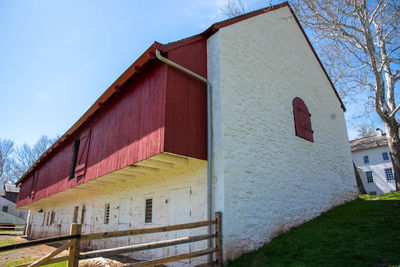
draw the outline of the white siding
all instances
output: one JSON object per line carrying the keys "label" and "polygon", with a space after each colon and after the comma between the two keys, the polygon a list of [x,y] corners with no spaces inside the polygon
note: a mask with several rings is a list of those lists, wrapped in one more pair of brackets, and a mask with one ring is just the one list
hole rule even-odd
{"label": "white siding", "polygon": [[[287,7],[248,19],[221,29],[208,40],[208,77],[212,83],[215,161],[214,174],[214,210],[223,212],[223,231],[225,260],[234,258],[242,253],[256,249],[276,236],[292,227],[317,216],[322,212],[356,197],[357,193],[344,117],[340,104],[312,52]],[[295,135],[292,101],[296,96],[303,99],[312,115],[311,119],[315,142],[311,143]]]}
{"label": "white siding", "polygon": [[[375,192],[378,194],[382,194],[390,192],[395,190],[395,181],[387,181],[386,176],[385,169],[392,168],[393,174],[394,172],[392,163],[390,159],[390,155],[388,147],[378,147],[365,150],[352,152],[352,156],[353,160],[359,171],[362,181],[367,193]],[[366,173],[368,171],[372,171],[373,175],[374,183],[367,183]],[[385,151],[389,156],[389,160],[385,161],[382,155]],[[370,162],[366,164],[364,162],[364,156],[368,156]]]}
{"label": "white siding", "polygon": [[[81,222],[82,207],[85,206],[83,233],[111,231],[149,227],[163,226],[173,223],[183,223],[206,220],[206,182],[207,162],[189,158],[187,164],[172,167],[173,168],[147,175],[132,177],[130,182],[121,184],[108,180],[109,185],[105,190],[88,193],[75,194],[73,198],[59,200],[41,207],[44,212],[38,212],[40,208],[32,209],[33,221],[30,237],[37,238],[69,233],[70,226],[73,218],[74,207],[79,205],[78,218],[78,223]],[[164,240],[183,235],[179,233],[164,233],[130,237],[126,237],[97,240],[82,245],[97,249],[114,247],[145,242]],[[198,250],[206,248],[207,242],[202,241],[189,245],[182,245],[177,248],[167,248],[135,253],[128,255],[134,258],[143,259],[172,255],[177,251]],[[144,223],[145,201],[150,196],[153,200],[153,222],[149,223]],[[52,211],[56,212],[55,224],[47,226],[42,217]],[[206,227],[185,231],[185,235],[206,234]],[[108,224],[104,224],[104,213],[105,203],[110,203],[110,216]],[[197,264],[205,262],[206,256],[192,260]],[[38,201],[34,206],[39,207],[42,201]],[[172,213],[174,218],[169,218]],[[191,260],[186,263],[192,264]],[[185,206],[185,210],[180,209]]]}
{"label": "white siding", "polygon": [[[16,204],[6,198],[0,197],[0,209],[2,212],[3,207],[7,207],[7,213],[11,215],[11,216],[7,216],[7,218],[13,218],[11,217],[14,216],[15,216],[23,220],[23,222],[26,218],[27,211],[22,209],[18,209],[16,208]],[[5,216],[1,216],[0,219],[0,223],[7,223],[8,221],[9,220],[5,220]],[[21,222],[21,220],[15,219],[17,221]]]}

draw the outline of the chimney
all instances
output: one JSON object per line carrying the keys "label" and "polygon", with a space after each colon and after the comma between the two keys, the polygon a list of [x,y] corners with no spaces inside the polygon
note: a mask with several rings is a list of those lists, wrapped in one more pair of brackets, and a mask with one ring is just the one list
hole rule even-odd
{"label": "chimney", "polygon": [[382,136],[382,134],[383,134],[381,129],[380,128],[376,128],[376,135],[378,136]]}

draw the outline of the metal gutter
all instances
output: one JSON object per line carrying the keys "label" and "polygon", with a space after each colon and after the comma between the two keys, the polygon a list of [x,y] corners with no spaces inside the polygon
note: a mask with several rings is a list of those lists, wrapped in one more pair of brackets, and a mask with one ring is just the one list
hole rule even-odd
{"label": "metal gutter", "polygon": [[[159,50],[156,48],[155,54],[156,58],[170,66],[171,66],[199,80],[207,84],[207,160],[208,158],[207,171],[207,220],[212,220],[212,186],[213,164],[213,148],[212,144],[213,140],[212,135],[213,131],[212,130],[212,113],[211,115],[212,110],[211,85],[209,81],[205,78],[178,64],[162,56]],[[212,242],[210,238],[208,244],[210,249],[212,246]],[[211,234],[211,226],[208,227],[209,234]]]}

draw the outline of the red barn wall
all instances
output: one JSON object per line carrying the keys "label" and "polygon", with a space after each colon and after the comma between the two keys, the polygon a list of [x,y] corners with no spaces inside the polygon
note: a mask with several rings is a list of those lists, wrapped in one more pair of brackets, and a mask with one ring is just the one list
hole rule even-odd
{"label": "red barn wall", "polygon": [[[207,85],[204,83],[172,67],[168,67],[166,106],[166,114],[165,151],[173,153],[201,159],[207,160]],[[207,76],[207,48],[206,39],[202,39],[198,41],[178,48],[168,52],[168,58],[173,61],[206,78]]]}
{"label": "red barn wall", "polygon": [[[37,167],[33,175],[22,182],[18,203],[18,208],[30,203],[125,167],[163,152],[169,152],[201,159],[207,159],[207,127],[206,88],[205,84],[156,60],[152,60],[141,69],[141,74],[136,74],[121,87],[119,92],[103,105],[94,115],[51,155]],[[167,53],[170,59],[184,66],[205,77],[207,73],[206,64],[206,40],[201,40],[173,50]],[[80,145],[75,179],[69,180],[74,143],[76,138],[80,138]],[[29,199],[34,175],[33,189],[35,193]]]}
{"label": "red barn wall", "polygon": [[[143,68],[142,74],[130,80],[122,86],[119,94],[115,96],[108,102],[86,123],[61,147],[42,164],[37,168],[34,189],[35,193],[32,199],[28,198],[32,184],[32,176],[22,182],[18,203],[19,207],[93,179],[148,158],[164,151],[165,106],[167,65],[157,61],[153,61]],[[69,176],[73,151],[74,140],[81,135],[81,143],[78,158],[85,153],[83,161],[86,161],[85,174],[81,177],[69,180]],[[89,136],[88,141],[84,147],[82,143],[82,136]]]}

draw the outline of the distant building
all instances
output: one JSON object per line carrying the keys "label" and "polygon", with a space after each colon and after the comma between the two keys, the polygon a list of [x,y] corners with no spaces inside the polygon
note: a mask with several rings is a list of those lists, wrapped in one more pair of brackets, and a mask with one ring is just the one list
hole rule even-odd
{"label": "distant building", "polygon": [[18,198],[19,190],[20,188],[14,185],[9,184],[5,184],[2,191],[0,189],[0,224],[24,224],[27,215],[27,211],[22,209],[16,209],[16,203]]}
{"label": "distant building", "polygon": [[386,134],[382,134],[382,132],[378,127],[377,131],[377,135],[354,140],[350,141],[350,145],[352,154],[353,161],[356,166],[359,173],[365,189],[370,194],[384,194],[395,190],[395,185],[394,170],[389,151]]}

